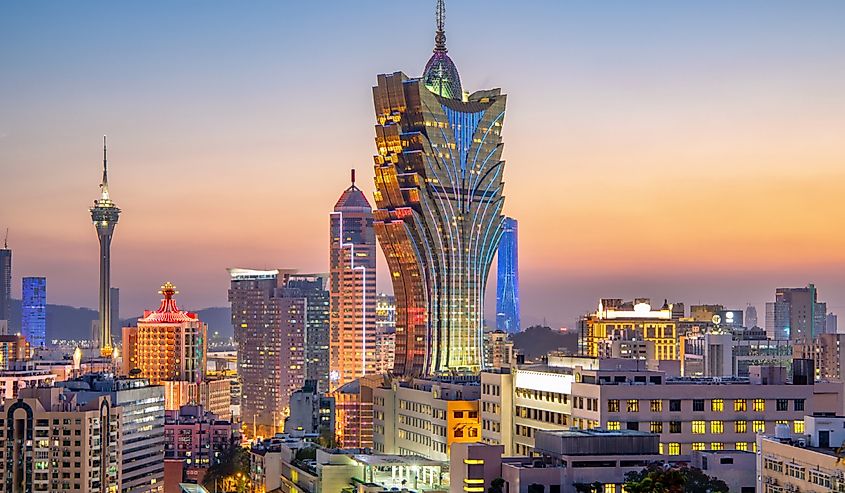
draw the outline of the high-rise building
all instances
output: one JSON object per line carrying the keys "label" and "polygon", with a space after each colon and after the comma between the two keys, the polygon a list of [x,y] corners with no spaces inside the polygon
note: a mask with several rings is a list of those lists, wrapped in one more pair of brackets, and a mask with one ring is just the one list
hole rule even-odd
{"label": "high-rise building", "polygon": [[90,210],[92,220],[97,232],[100,246],[100,272],[99,295],[99,344],[101,356],[106,357],[111,357],[113,352],[111,329],[112,314],[110,276],[110,248],[114,230],[119,218],[120,210],[110,198],[109,193],[107,171],[107,157],[106,140],[104,136],[103,161],[103,174],[100,186],[101,190],[101,197],[94,201],[94,205]]}
{"label": "high-rise building", "polygon": [[159,308],[152,311],[146,310],[135,327],[124,327],[122,331],[122,361],[124,374],[131,374],[137,372],[138,376],[149,379],[151,383],[156,385],[166,381],[180,381],[192,383],[200,383],[205,375],[207,351],[207,324],[201,322],[195,313],[179,310],[173,295],[178,294],[173,284],[168,282],[161,286],[159,293],[163,295]]}
{"label": "high-rise building", "polygon": [[283,431],[284,418],[288,413],[290,395],[304,385],[305,369],[304,338],[307,299],[299,295],[295,288],[287,288],[286,283],[293,272],[276,270],[255,270],[230,268],[231,286],[229,291],[235,342],[237,346],[238,372],[241,382],[241,416],[246,435],[252,438],[258,436],[269,437]]}
{"label": "high-rise building", "polygon": [[10,321],[11,317],[11,294],[12,250],[8,248],[7,237],[1,250],[0,248],[0,320]]}
{"label": "high-rise building", "polygon": [[46,278],[42,277],[24,277],[22,280],[22,304],[21,319],[22,321],[21,332],[32,347],[43,347],[46,342]]}
{"label": "high-rise building", "polygon": [[837,315],[831,312],[827,314],[826,319],[825,332],[833,334],[838,333],[838,319]]}
{"label": "high-rise building", "polygon": [[510,338],[508,333],[500,330],[485,332],[484,337],[485,361],[485,368],[489,368],[498,369],[508,367],[514,362],[514,354],[513,342]]}
{"label": "high-rise building", "polygon": [[140,378],[116,378],[109,374],[87,374],[76,379],[55,383],[74,394],[78,402],[89,402],[107,395],[113,407],[123,408],[120,417],[121,438],[117,447],[120,452],[120,493],[162,493],[164,481],[164,420],[165,416],[163,386],[151,385],[148,380]]}
{"label": "high-rise building", "polygon": [[7,401],[0,411],[3,418],[0,422],[0,443],[6,455],[0,463],[0,483],[4,492],[69,491],[84,493],[117,493],[121,484],[121,441],[125,432],[120,425],[123,409],[113,403],[107,395],[91,399],[78,399],[75,393],[53,387],[22,389],[19,399]]}
{"label": "high-rise building", "polygon": [[757,310],[754,305],[748,304],[745,313],[745,327],[750,328],[758,327],[758,319]]}
{"label": "high-rise building", "polygon": [[319,392],[327,392],[329,388],[330,322],[330,296],[326,286],[326,274],[294,274],[288,277],[287,285],[290,294],[305,298],[306,306],[305,337],[304,341],[305,353],[305,379],[316,381]]}
{"label": "high-rise building", "polygon": [[0,334],[0,370],[4,370],[8,369],[15,363],[27,361],[30,359],[30,345],[23,335],[12,335]]}
{"label": "high-rise building", "polygon": [[507,333],[513,333],[521,331],[519,291],[518,246],[518,222],[514,218],[505,217],[503,224],[503,233],[499,244],[497,256],[497,301],[496,328]]}
{"label": "high-rise building", "polygon": [[768,338],[775,339],[806,340],[810,341],[817,335],[825,332],[826,324],[826,303],[818,302],[816,288],[812,283],[803,288],[777,288],[775,301],[766,303],[766,330]]}
{"label": "high-rise building", "polygon": [[335,389],[362,376],[375,372],[376,362],[375,354],[376,330],[376,270],[375,239],[372,208],[363,193],[355,184],[355,173],[352,169],[352,185],[342,193],[330,216],[330,275],[329,279],[330,303],[330,389]]}
{"label": "high-rise building", "polygon": [[210,467],[220,462],[226,449],[239,438],[237,425],[205,409],[200,405],[186,405],[174,410],[167,410],[164,425],[165,447],[165,459],[183,462],[182,475],[174,482],[201,482]]}
{"label": "high-rise building", "polygon": [[375,229],[389,266],[397,305],[395,373],[409,375],[453,374],[478,372],[482,366],[483,301],[490,266],[502,233],[503,171],[501,131],[507,97],[497,88],[464,95],[456,66],[447,54],[443,0],[438,3],[435,48],[421,78],[413,79],[400,72],[379,75],[373,91],[376,118],[375,195]]}

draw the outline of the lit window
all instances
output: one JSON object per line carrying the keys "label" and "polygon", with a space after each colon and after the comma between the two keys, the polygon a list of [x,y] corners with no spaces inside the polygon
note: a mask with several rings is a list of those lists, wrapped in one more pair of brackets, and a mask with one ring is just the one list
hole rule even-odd
{"label": "lit window", "polygon": [[607,429],[610,430],[615,431],[620,430],[620,422],[618,421],[608,421],[607,424]]}
{"label": "lit window", "polygon": [[664,454],[664,445],[661,441],[661,443],[659,443],[659,454]]}
{"label": "lit window", "polygon": [[662,412],[662,400],[651,400],[650,403],[650,408],[651,412]]}
{"label": "lit window", "polygon": [[712,444],[711,442],[710,450],[715,450],[713,451],[720,450],[724,450],[724,444],[720,442],[713,442]]}
{"label": "lit window", "polygon": [[805,429],[805,424],[803,420],[794,420],[793,425],[794,433],[799,434],[803,434]]}
{"label": "lit window", "polygon": [[735,445],[735,449],[738,450],[743,451],[747,451],[748,449],[748,443],[746,442],[737,442]]}
{"label": "lit window", "polygon": [[711,411],[716,412],[723,412],[724,410],[724,403],[723,399],[715,399],[711,400]]}
{"label": "lit window", "polygon": [[747,421],[735,421],[734,425],[734,429],[735,433],[746,433],[747,431]]}
{"label": "lit window", "polygon": [[734,411],[737,412],[746,412],[747,410],[747,400],[743,399],[735,399],[734,402]]}
{"label": "lit window", "polygon": [[619,412],[620,408],[620,403],[618,399],[611,399],[609,400],[608,401],[608,412]]}
{"label": "lit window", "polygon": [[639,401],[634,399],[635,400],[628,400],[627,403],[627,412],[639,412]]}
{"label": "lit window", "polygon": [[765,412],[765,400],[760,398],[758,398],[753,400],[752,409],[756,412]]}
{"label": "lit window", "polygon": [[724,425],[723,421],[719,420],[715,420],[710,422],[710,432],[713,434],[722,434],[724,431]]}
{"label": "lit window", "polygon": [[762,420],[754,420],[752,424],[752,428],[753,432],[758,433],[765,433],[765,422]]}
{"label": "lit window", "polygon": [[692,445],[692,450],[696,451],[700,451],[705,450],[705,446],[704,442],[694,442]]}
{"label": "lit window", "polygon": [[606,493],[616,493],[617,489],[616,484],[605,484],[604,487],[603,492]]}
{"label": "lit window", "polygon": [[697,420],[696,421],[692,421],[692,433],[697,434],[703,434],[706,432],[706,428],[705,421]]}
{"label": "lit window", "polygon": [[676,455],[680,455],[680,443],[674,442],[670,443],[669,443],[668,447],[669,455],[671,456]]}
{"label": "lit window", "polygon": [[662,433],[663,431],[663,422],[659,421],[654,421],[650,422],[650,432],[653,433]]}

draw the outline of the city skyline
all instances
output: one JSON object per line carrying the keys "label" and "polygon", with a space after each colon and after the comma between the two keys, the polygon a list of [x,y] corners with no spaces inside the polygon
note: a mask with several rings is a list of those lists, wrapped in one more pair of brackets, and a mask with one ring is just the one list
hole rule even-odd
{"label": "city skyline", "polygon": [[[467,87],[499,86],[517,98],[510,102],[504,159],[509,162],[505,214],[520,217],[523,326],[547,319],[552,326],[570,325],[600,297],[670,297],[687,303],[716,302],[742,309],[750,301],[761,311],[776,287],[816,284],[833,312],[842,310],[845,284],[836,274],[845,263],[845,237],[829,226],[845,207],[834,199],[845,151],[838,140],[845,123],[836,58],[845,44],[834,20],[842,17],[843,5],[819,1],[811,11],[784,3],[717,4],[706,11],[659,2],[649,7],[613,3],[613,9],[536,2],[524,8],[506,7],[478,13],[469,2],[450,6],[450,49]],[[129,7],[47,5],[32,8],[2,5],[0,39],[20,49],[0,53],[11,74],[0,83],[0,163],[13,188],[0,192],[0,226],[10,227],[15,297],[20,298],[17,279],[34,274],[49,277],[52,302],[97,308],[96,245],[85,214],[99,169],[97,138],[109,133],[114,162],[110,184],[124,212],[113,248],[112,285],[122,288],[123,316],[135,316],[145,307],[146,286],[168,277],[192,294],[183,302],[192,308],[226,305],[226,265],[283,266],[310,272],[326,272],[325,215],[350,166],[366,171],[372,155],[371,112],[367,91],[374,75],[397,68],[418,77],[430,52],[431,22],[410,22],[407,40],[392,47],[345,21],[346,5],[337,4],[338,16],[322,19],[314,6],[262,6],[249,13],[214,5],[194,19],[191,7],[172,7],[170,20],[153,19],[162,8],[141,12]],[[351,79],[337,96],[339,123],[299,102],[321,93],[330,82],[289,75],[302,67],[309,73],[343,73]],[[511,69],[499,74],[491,57],[480,48],[481,24],[507,21],[514,19],[496,54]],[[338,140],[329,150],[297,130],[325,124]],[[209,238],[160,242],[157,234],[174,234],[186,228],[215,232]],[[302,231],[297,237],[265,235],[263,215],[248,214],[255,209],[267,211],[282,231]],[[335,30],[289,52],[290,40],[322,30]],[[241,40],[224,25],[232,20],[255,28]],[[431,4],[407,5],[408,14],[431,20]],[[319,187],[298,187],[313,169],[322,179]],[[255,49],[229,76],[220,67]],[[37,37],[27,27],[37,20],[55,28]],[[358,180],[368,199],[372,198],[372,176],[362,173]],[[494,293],[487,289],[487,322],[493,322]],[[82,34],[96,9],[97,35]],[[390,291],[387,275],[379,275],[379,291]],[[637,23],[626,23],[630,8],[640,11]],[[370,15],[388,16],[377,8],[361,8]],[[146,44],[152,31],[163,32],[156,42]],[[528,17],[532,32],[518,22]],[[47,253],[62,250],[63,260]]]}

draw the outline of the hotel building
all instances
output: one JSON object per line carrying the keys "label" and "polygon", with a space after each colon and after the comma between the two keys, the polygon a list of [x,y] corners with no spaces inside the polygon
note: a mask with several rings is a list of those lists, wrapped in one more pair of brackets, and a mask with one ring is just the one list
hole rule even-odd
{"label": "hotel building", "polygon": [[506,97],[499,88],[464,94],[456,66],[447,54],[443,0],[438,2],[435,47],[421,78],[411,78],[400,72],[379,75],[373,93],[376,120],[375,193],[375,229],[389,266],[397,305],[395,375],[418,376],[478,372],[483,364],[482,334],[485,290],[489,269],[502,233],[504,194],[501,130],[505,113]]}
{"label": "hotel building", "polygon": [[121,490],[121,444],[123,439],[122,408],[114,405],[109,396],[100,396],[90,399],[81,399],[78,395],[60,388],[29,388],[22,391],[18,400],[6,402],[0,409],[3,418],[0,422],[0,442],[5,455],[0,462],[0,490],[11,493],[41,491],[72,491],[86,493],[116,493]]}
{"label": "hotel building", "polygon": [[620,299],[601,299],[596,312],[588,315],[579,320],[580,339],[579,344],[583,356],[598,357],[602,349],[602,342],[607,340],[644,341],[653,344],[653,355],[658,360],[678,360],[680,356],[677,319],[673,314],[672,305],[666,303],[659,309],[653,309],[648,299],[636,299],[632,302],[624,302]]}
{"label": "hotel building", "polygon": [[355,186],[355,175],[352,169],[352,185],[342,193],[330,215],[330,274],[329,278],[330,304],[330,368],[329,389],[333,390],[365,375],[376,373],[377,364],[376,351],[376,242],[373,227],[373,215],[372,208],[361,190]]}

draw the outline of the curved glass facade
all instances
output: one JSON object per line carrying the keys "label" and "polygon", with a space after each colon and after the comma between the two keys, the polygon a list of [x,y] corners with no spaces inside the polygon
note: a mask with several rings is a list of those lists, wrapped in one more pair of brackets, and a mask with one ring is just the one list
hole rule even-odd
{"label": "curved glass facade", "polygon": [[390,268],[396,302],[396,350],[394,373],[406,375],[434,375],[478,372],[482,366],[483,298],[490,266],[502,233],[503,171],[501,132],[507,98],[497,89],[470,94],[465,101],[439,95],[428,89],[424,79],[411,79],[401,72],[378,75],[378,85],[373,88],[376,118],[375,197],[376,206],[374,227]]}

